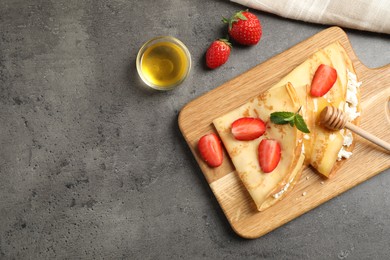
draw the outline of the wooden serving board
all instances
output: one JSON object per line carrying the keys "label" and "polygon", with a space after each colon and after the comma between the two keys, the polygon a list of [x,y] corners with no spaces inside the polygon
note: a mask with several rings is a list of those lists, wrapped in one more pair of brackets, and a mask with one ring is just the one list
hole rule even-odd
{"label": "wooden serving board", "polygon": [[200,157],[197,150],[197,143],[200,137],[207,133],[216,132],[213,126],[212,121],[246,102],[251,98],[268,89],[319,49],[337,41],[345,48],[353,63],[359,80],[363,82],[361,89],[362,113],[360,119],[362,128],[368,131],[390,143],[390,65],[372,70],[364,66],[356,56],[344,31],[337,27],[332,27],[321,32],[220,86],[186,105],[181,111],[179,117],[179,125],[183,135],[198,163],[207,181],[232,227],[237,234],[245,238],[257,238],[301,215],[360,183],[374,176],[390,167],[390,153],[358,136],[353,154],[332,179],[324,179],[311,168],[305,169],[300,180],[294,188],[284,199],[265,211],[258,212],[254,203],[241,182],[227,153],[224,150],[224,162],[220,167],[212,169],[205,164]]}

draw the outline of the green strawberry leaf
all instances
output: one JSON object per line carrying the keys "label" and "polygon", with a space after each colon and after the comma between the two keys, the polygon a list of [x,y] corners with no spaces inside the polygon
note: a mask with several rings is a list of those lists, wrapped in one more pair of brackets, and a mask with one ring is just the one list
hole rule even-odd
{"label": "green strawberry leaf", "polygon": [[240,11],[236,13],[228,19],[229,18],[222,17],[222,22],[228,24],[229,30],[229,32],[232,28],[233,27],[233,23],[238,22],[240,20],[247,20],[247,18],[244,14],[243,16],[243,12],[247,11],[249,10],[244,10],[246,11]]}
{"label": "green strawberry leaf", "polygon": [[222,38],[218,39],[218,40],[224,43],[230,47],[231,48],[232,48],[232,44],[230,43],[228,39]]}
{"label": "green strawberry leaf", "polygon": [[237,18],[241,19],[242,20],[247,20],[247,17],[244,15],[243,14],[244,11],[240,11],[236,13],[234,17],[238,20]]}

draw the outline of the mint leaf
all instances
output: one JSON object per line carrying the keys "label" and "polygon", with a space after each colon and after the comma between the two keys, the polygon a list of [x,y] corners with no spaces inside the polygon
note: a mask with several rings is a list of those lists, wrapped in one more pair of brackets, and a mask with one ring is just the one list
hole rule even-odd
{"label": "mint leaf", "polygon": [[275,123],[276,124],[286,124],[294,120],[295,114],[291,112],[272,112],[270,116],[271,122]]}
{"label": "mint leaf", "polygon": [[271,122],[275,123],[276,124],[281,124],[281,125],[289,123],[293,128],[294,124],[297,128],[297,129],[305,133],[310,133],[310,132],[303,118],[299,113],[301,109],[301,106],[297,112],[295,112],[297,113],[281,111],[283,112],[275,112],[271,113],[270,118]]}
{"label": "mint leaf", "polygon": [[295,117],[294,121],[295,125],[297,128],[299,130],[304,133],[310,133],[310,132],[303,118],[300,114],[296,114]]}

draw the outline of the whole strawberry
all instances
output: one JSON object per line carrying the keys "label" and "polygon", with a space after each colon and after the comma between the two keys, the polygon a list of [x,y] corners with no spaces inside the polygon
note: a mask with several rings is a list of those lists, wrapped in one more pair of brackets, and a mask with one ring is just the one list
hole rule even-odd
{"label": "whole strawberry", "polygon": [[206,64],[210,69],[214,69],[224,64],[228,59],[230,55],[231,48],[231,44],[225,39],[218,39],[213,42],[208,49],[206,53]]}
{"label": "whole strawberry", "polygon": [[240,11],[236,13],[229,19],[223,18],[223,22],[229,24],[229,28],[228,30],[230,37],[240,44],[245,45],[254,45],[259,42],[262,35],[262,28],[259,19],[255,15],[251,13],[247,11]]}

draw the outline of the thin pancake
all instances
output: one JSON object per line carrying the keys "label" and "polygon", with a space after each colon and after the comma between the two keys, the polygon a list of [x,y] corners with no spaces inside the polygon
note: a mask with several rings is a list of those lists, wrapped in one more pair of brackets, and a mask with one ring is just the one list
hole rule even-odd
{"label": "thin pancake", "polygon": [[[296,91],[290,83],[286,85],[269,90],[254,98],[245,104],[223,116],[216,119],[213,122],[235,167],[238,174],[254,201],[259,211],[261,211],[267,208],[283,197],[294,185],[298,179],[302,169],[304,157],[301,152],[302,148],[302,133],[295,128],[288,125],[275,125],[269,121],[270,114],[275,111],[298,111],[300,104]],[[256,117],[261,119],[267,123],[267,130],[265,134],[259,138],[251,141],[239,141],[235,139],[231,133],[231,124],[236,120],[243,117]],[[259,165],[257,149],[260,142],[263,138],[268,138],[277,140],[281,146],[282,152],[281,160],[276,168],[270,173],[263,173]]]}
{"label": "thin pancake", "polygon": [[[337,161],[338,153],[343,146],[344,136],[344,130],[338,131],[330,131],[319,125],[318,118],[320,113],[325,106],[330,105],[337,107],[343,111],[346,105],[346,101],[348,78],[348,70],[356,75],[351,61],[346,52],[339,42],[335,42],[316,52],[308,59],[293,70],[278,82],[274,87],[278,87],[290,81],[295,88],[303,107],[303,116],[311,132],[312,133],[304,135],[305,163],[312,166],[325,177],[330,177],[339,169],[343,161]],[[312,79],[316,70],[320,64],[325,64],[331,66],[336,69],[338,77],[335,84],[327,94],[319,98],[311,97],[310,92],[310,87]],[[344,149],[351,152],[354,146],[354,141],[349,147]],[[358,124],[358,118],[353,123]],[[356,110],[360,111],[359,104]],[[358,101],[361,97],[358,93]]]}

